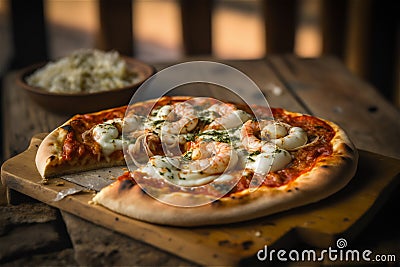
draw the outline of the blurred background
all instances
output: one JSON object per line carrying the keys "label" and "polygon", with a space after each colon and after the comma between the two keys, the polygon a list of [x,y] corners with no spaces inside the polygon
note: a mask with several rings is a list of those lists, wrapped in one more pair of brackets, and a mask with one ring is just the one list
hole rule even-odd
{"label": "blurred background", "polygon": [[[98,0],[46,0],[42,1],[32,0],[0,0],[0,74],[4,75],[8,70],[17,69],[40,59],[55,59],[66,55],[79,48],[93,48],[99,46],[99,34],[102,30],[100,18],[99,2],[107,2]],[[393,103],[400,107],[399,70],[399,27],[398,10],[394,5],[395,1],[351,0],[333,1],[336,7],[345,7],[342,13],[335,14],[333,23],[344,28],[345,43],[340,54],[334,53],[353,73],[377,87],[386,98]],[[265,14],[265,4],[274,1],[252,0],[213,0],[211,13],[211,52],[214,57],[221,59],[258,59],[277,51],[269,51],[265,44],[267,39]],[[175,61],[189,54],[185,50],[183,35],[181,2],[190,2],[175,0],[133,0],[132,5],[132,14],[133,56],[149,63]],[[323,34],[321,30],[324,25],[324,18],[321,12],[323,0],[286,0],[281,3],[296,3],[295,18],[296,26],[293,53],[301,57],[317,57],[328,54],[324,49]],[[42,11],[44,20],[44,32],[40,32],[36,39],[34,34],[21,45],[21,38],[14,35],[24,29],[28,29],[33,25],[24,25],[27,16]],[[41,55],[37,52],[37,58],[29,58],[22,53],[29,50],[29,46],[34,46],[44,36],[46,53]],[[277,14],[284,21],[290,19],[289,12]],[[285,27],[277,26],[278,31],[286,32]],[[333,31],[331,37],[340,34]]]}

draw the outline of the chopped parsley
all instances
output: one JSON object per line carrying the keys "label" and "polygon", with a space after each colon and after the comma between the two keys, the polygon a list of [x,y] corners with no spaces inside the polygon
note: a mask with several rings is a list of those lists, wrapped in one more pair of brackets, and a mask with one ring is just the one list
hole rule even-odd
{"label": "chopped parsley", "polygon": [[248,155],[247,159],[252,162],[255,162],[255,160],[249,156]]}
{"label": "chopped parsley", "polygon": [[208,110],[203,110],[198,113],[198,117],[201,122],[207,125],[214,121],[216,117],[217,118],[221,116],[216,112]]}
{"label": "chopped parsley", "polygon": [[206,131],[199,134],[199,136],[203,136],[205,138],[202,140],[207,142],[216,141],[226,143],[230,143],[233,141],[231,137],[227,131],[225,130],[221,131],[213,130],[208,130],[210,131]]}
{"label": "chopped parsley", "polygon": [[249,154],[250,158],[252,156],[254,156],[258,155],[262,152],[258,150],[256,151],[255,151]]}
{"label": "chopped parsley", "polygon": [[187,161],[192,160],[192,151],[189,151],[185,153],[182,157],[182,159]]}
{"label": "chopped parsley", "polygon": [[211,123],[214,119],[213,118],[205,117],[199,117],[199,120],[205,124],[207,125]]}
{"label": "chopped parsley", "polygon": [[247,156],[247,159],[252,162],[255,162],[255,158],[254,160],[253,157],[258,155],[262,153],[260,152],[262,151],[259,150],[255,151],[251,153]]}
{"label": "chopped parsley", "polygon": [[187,133],[189,134],[185,134],[184,137],[188,143],[190,141],[195,141],[195,136],[196,138],[195,134],[191,133]]}
{"label": "chopped parsley", "polygon": [[156,126],[166,121],[164,120],[155,120],[153,121],[152,122],[153,126]]}

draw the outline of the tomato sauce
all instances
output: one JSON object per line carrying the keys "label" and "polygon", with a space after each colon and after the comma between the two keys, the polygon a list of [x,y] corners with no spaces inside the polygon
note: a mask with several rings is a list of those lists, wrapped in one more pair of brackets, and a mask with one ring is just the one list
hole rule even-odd
{"label": "tomato sauce", "polygon": [[89,130],[96,125],[112,119],[119,118],[123,118],[126,110],[126,105],[115,109],[113,109],[109,112],[95,113],[90,114],[78,115],[74,116],[68,125],[62,126],[63,129],[67,131],[67,135],[62,148],[62,159],[66,161],[70,161],[74,158],[80,158],[84,156],[89,155],[98,158],[101,152],[101,148],[93,139],[90,135],[86,136],[83,134],[88,130]]}

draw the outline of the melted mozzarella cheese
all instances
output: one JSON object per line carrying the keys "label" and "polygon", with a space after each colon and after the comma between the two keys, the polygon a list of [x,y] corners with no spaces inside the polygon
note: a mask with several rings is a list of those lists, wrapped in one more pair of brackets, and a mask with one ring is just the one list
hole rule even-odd
{"label": "melted mozzarella cheese", "polygon": [[123,122],[124,131],[128,133],[129,132],[133,132],[139,130],[141,130],[143,127],[143,121],[145,121],[145,118],[137,115],[132,114],[126,117],[125,118]]}
{"label": "melted mozzarella cheese", "polygon": [[288,164],[290,163],[292,159],[289,152],[285,150],[281,149],[277,149],[273,151],[262,152],[257,155],[249,156],[249,159],[245,167],[252,170],[256,173],[264,175],[270,172],[276,171],[284,168]]}
{"label": "melted mozzarella cheese", "polygon": [[106,158],[115,151],[122,149],[122,141],[121,136],[118,129],[114,124],[118,124],[122,125],[122,119],[115,119],[113,120],[109,120],[103,123],[96,125],[93,129],[93,137],[96,142],[101,146],[102,152]]}
{"label": "melted mozzarella cheese", "polygon": [[183,173],[179,167],[180,163],[178,159],[169,157],[161,156],[154,156],[146,166],[142,168],[142,170],[152,176],[160,179],[164,179],[169,182],[181,186],[189,187],[196,186],[200,186],[211,182],[219,177],[219,175],[211,175],[195,173]]}
{"label": "melted mozzarella cheese", "polygon": [[240,110],[235,110],[227,116],[226,125],[223,125],[228,129],[235,128],[240,126],[244,124],[243,123],[250,119],[251,117],[249,114],[244,111]]}

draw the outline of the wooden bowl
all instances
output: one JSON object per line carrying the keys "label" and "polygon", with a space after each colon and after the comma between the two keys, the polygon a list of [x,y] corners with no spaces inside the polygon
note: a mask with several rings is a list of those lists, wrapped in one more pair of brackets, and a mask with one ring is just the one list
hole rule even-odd
{"label": "wooden bowl", "polygon": [[125,87],[104,91],[88,93],[58,93],[46,91],[45,89],[29,85],[26,81],[27,77],[38,69],[47,64],[47,62],[35,64],[20,70],[17,75],[16,84],[28,94],[31,99],[47,110],[63,114],[68,114],[87,113],[129,104],[130,99],[141,84],[155,73],[155,68],[145,63],[133,58],[126,57],[122,57],[126,62],[129,68],[137,72],[139,76],[138,82]]}

